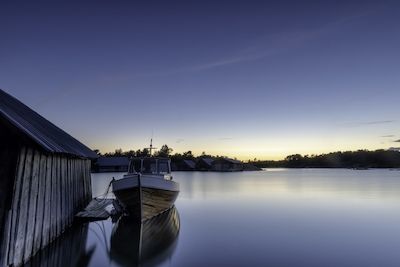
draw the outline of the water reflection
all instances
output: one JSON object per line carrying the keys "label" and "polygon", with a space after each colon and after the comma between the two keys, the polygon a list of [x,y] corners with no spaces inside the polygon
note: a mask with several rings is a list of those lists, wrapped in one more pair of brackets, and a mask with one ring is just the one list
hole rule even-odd
{"label": "water reflection", "polygon": [[[175,207],[153,218],[142,223],[138,220],[130,217],[124,216],[120,217],[114,225],[112,229],[111,237],[106,235],[105,228],[101,227],[95,232],[92,225],[103,225],[96,223],[77,225],[73,227],[53,242],[45,249],[41,251],[24,266],[33,267],[59,267],[63,266],[74,267],[83,267],[97,265],[96,260],[96,253],[102,254],[108,259],[108,263],[102,262],[102,266],[156,266],[167,260],[173,253],[177,243],[177,239],[180,228],[180,221],[178,212]],[[97,241],[95,244],[88,244],[88,236],[95,234]],[[109,220],[105,222],[112,223]]]}
{"label": "water reflection", "polygon": [[88,266],[96,246],[89,247],[86,251],[86,242],[88,234],[88,224],[84,225],[74,226],[53,242],[45,249],[41,251],[24,266],[35,267],[59,267],[63,266],[78,267],[83,267]]}
{"label": "water reflection", "polygon": [[110,258],[122,266],[136,266],[141,265],[152,266],[157,265],[168,259],[169,255],[171,255],[176,246],[176,242],[180,227],[179,215],[175,207],[174,207],[160,215],[153,218],[142,223],[136,219],[125,216],[120,218],[114,226],[111,238],[111,243]]}
{"label": "water reflection", "polygon": [[[89,261],[89,267],[110,267],[137,266],[139,261],[141,266],[175,267],[194,266],[297,266],[354,267],[375,266],[396,267],[400,266],[400,214],[400,172],[385,170],[370,170],[366,171],[335,169],[282,169],[258,172],[220,173],[176,172],[173,178],[181,184],[181,192],[176,204],[179,209],[179,214],[166,216],[141,224],[128,218],[121,218],[116,224],[109,220],[91,223],[88,230],[72,241],[63,237],[61,242],[70,243],[46,252],[35,266],[84,266]],[[93,174],[93,196],[102,195],[112,176],[118,177],[118,174]],[[71,247],[78,247],[75,252],[69,252]],[[87,234],[86,249],[84,244]],[[181,221],[183,226],[179,227]]]}

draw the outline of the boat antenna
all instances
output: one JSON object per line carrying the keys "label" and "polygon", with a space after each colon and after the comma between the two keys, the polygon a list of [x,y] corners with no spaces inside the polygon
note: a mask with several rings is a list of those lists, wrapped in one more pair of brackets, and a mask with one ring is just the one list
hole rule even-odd
{"label": "boat antenna", "polygon": [[150,142],[149,153],[151,157],[152,155],[152,150],[154,149],[158,149],[154,147],[153,148],[152,141],[153,138],[152,137]]}

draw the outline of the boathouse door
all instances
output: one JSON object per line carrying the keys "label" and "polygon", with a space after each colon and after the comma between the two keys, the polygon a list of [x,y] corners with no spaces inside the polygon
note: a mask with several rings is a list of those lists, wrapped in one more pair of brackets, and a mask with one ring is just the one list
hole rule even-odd
{"label": "boathouse door", "polygon": [[17,142],[14,133],[10,132],[8,127],[2,122],[0,117],[0,241],[2,240],[2,236],[4,228],[4,224],[5,218],[7,213],[10,208],[16,169],[17,159],[19,151],[19,147]]}

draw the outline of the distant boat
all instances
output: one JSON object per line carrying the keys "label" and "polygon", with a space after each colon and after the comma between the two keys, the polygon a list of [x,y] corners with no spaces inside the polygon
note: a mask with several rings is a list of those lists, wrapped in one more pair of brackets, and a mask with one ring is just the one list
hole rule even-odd
{"label": "distant boat", "polygon": [[110,258],[122,266],[140,266],[140,263],[150,263],[158,264],[169,258],[175,247],[180,225],[179,215],[175,207],[172,208],[144,222],[139,221],[135,218],[127,216],[122,216],[115,225],[112,232],[111,239]]}
{"label": "distant boat", "polygon": [[123,178],[112,182],[113,191],[116,197],[125,211],[129,216],[139,218],[143,221],[153,217],[172,207],[179,193],[179,184],[172,180],[170,164],[170,160],[166,158],[148,157],[142,158],[132,158],[129,165],[128,172]]}

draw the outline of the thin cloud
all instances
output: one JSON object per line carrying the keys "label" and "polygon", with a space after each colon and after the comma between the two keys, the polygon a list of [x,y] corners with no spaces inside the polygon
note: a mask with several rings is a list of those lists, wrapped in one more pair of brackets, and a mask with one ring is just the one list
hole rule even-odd
{"label": "thin cloud", "polygon": [[330,31],[334,28],[345,24],[353,20],[370,15],[373,11],[369,10],[349,16],[341,18],[333,22],[327,24],[319,28],[310,30],[287,32],[276,35],[263,36],[255,45],[247,47],[241,51],[237,55],[230,58],[223,59],[182,69],[178,72],[189,71],[187,72],[196,71],[200,71],[225,66],[243,62],[259,60],[275,55],[287,50],[297,47],[310,41],[321,35]]}
{"label": "thin cloud", "polygon": [[388,124],[396,122],[396,120],[379,120],[375,121],[359,122],[355,122],[343,123],[342,126],[347,127],[359,127],[366,126],[379,125]]}
{"label": "thin cloud", "polygon": [[390,138],[395,136],[393,135],[384,135],[380,137],[384,138]]}
{"label": "thin cloud", "polygon": [[[347,16],[326,24],[319,28],[300,31],[285,32],[273,35],[266,35],[254,41],[253,44],[238,51],[233,55],[207,62],[179,68],[150,72],[136,73],[125,73],[113,74],[105,73],[92,80],[97,80],[97,83],[112,82],[119,80],[133,79],[147,77],[162,77],[184,73],[197,72],[231,65],[244,62],[249,62],[264,59],[281,53],[308,43],[322,35],[328,33],[336,28],[345,25],[350,22],[361,18],[367,16],[376,11],[376,8],[366,10],[362,10],[355,14]],[[41,101],[37,106],[40,106],[48,103],[55,97],[67,95],[82,89],[75,86],[69,86],[69,88],[63,88],[63,90],[58,90],[51,96]],[[93,81],[91,80],[86,83],[93,85]]]}
{"label": "thin cloud", "polygon": [[370,15],[374,10],[363,10],[358,13],[341,18],[317,28],[306,30],[291,31],[270,35],[265,35],[255,40],[253,44],[243,48],[230,56],[203,63],[186,66],[179,68],[143,73],[115,75],[112,75],[111,79],[114,80],[120,76],[120,78],[159,77],[173,75],[183,73],[197,72],[217,68],[245,62],[249,62],[264,59],[298,47],[312,41],[318,37],[346,24],[357,19]]}
{"label": "thin cloud", "polygon": [[381,120],[379,121],[373,121],[361,123],[362,126],[362,124],[366,125],[370,125],[383,124],[392,123],[396,121],[392,120]]}
{"label": "thin cloud", "polygon": [[400,142],[400,139],[396,140],[392,141],[394,142]]}

